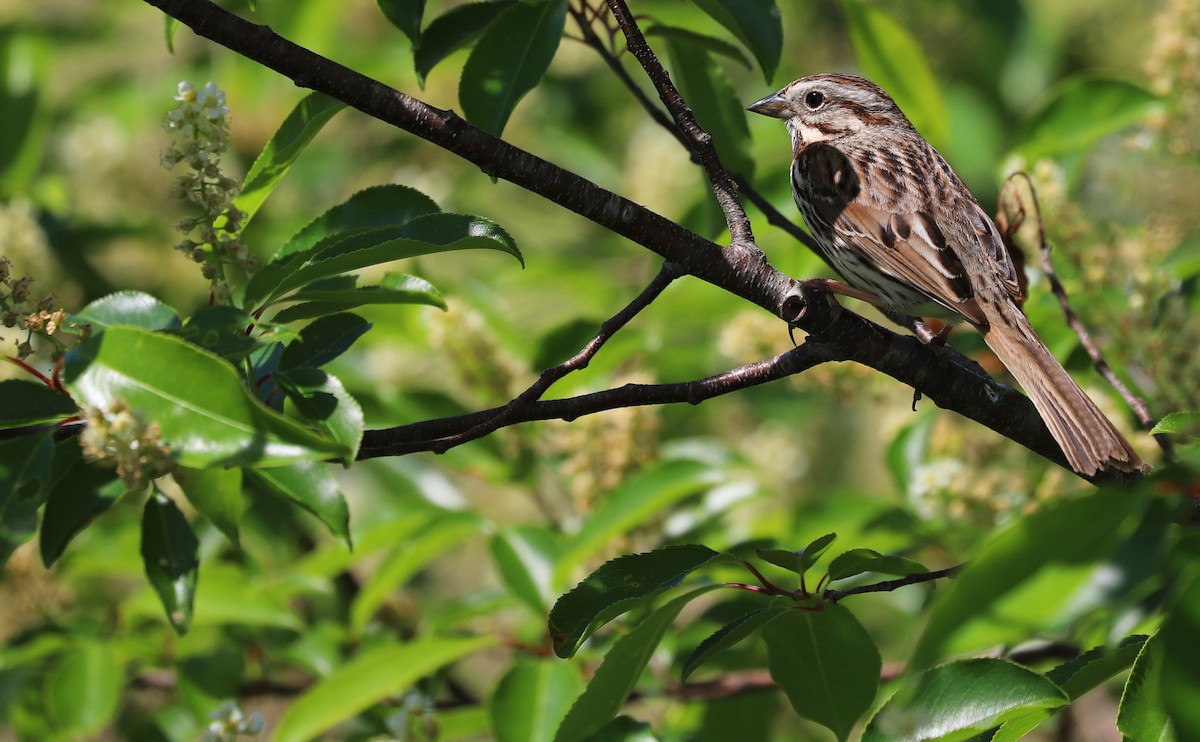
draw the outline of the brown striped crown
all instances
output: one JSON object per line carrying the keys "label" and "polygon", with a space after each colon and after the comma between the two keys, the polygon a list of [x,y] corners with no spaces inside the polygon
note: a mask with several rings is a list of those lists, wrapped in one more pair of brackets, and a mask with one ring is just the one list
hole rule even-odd
{"label": "brown striped crown", "polygon": [[838,138],[855,133],[869,127],[899,126],[911,128],[911,123],[885,91],[865,78],[853,75],[828,73],[810,76],[795,81],[774,94],[757,102],[748,108],[752,111],[785,120],[796,135],[806,144]]}

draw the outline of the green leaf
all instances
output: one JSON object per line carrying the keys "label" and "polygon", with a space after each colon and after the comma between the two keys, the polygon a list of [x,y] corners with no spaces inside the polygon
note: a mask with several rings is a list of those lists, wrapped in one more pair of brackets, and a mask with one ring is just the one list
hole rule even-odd
{"label": "green leaf", "polygon": [[305,461],[285,466],[266,469],[245,469],[248,478],[269,491],[294,503],[316,516],[330,531],[334,536],[344,540],[349,548],[351,547],[348,507],[335,479],[329,464],[312,461]]}
{"label": "green leaf", "polygon": [[252,396],[234,367],[220,358],[178,338],[129,327],[112,327],[101,335],[79,346],[67,355],[64,379],[77,402],[104,409],[118,399],[161,428],[162,438],[182,465],[194,468],[222,465],[277,466],[303,459],[345,458],[350,453],[346,447],[309,431],[296,422],[264,407]]}
{"label": "green leaf", "polygon": [[[1087,564],[1107,553],[1121,526],[1137,500],[1131,491],[1114,488],[1076,499],[1054,502],[1039,512],[1015,521],[988,539],[964,571],[935,595],[933,607],[910,664],[915,669],[927,667],[939,658],[946,643],[976,616],[986,616],[990,608],[1006,594],[1036,576],[1047,565]],[[1079,528],[1078,523],[1087,523],[1089,528]]]}
{"label": "green leaf", "polygon": [[76,323],[92,325],[94,335],[112,326],[129,326],[138,327],[148,330],[157,330],[181,327],[181,321],[174,309],[163,303],[150,294],[134,291],[120,291],[103,297],[90,303],[70,319]]}
{"label": "green leaf", "polygon": [[409,688],[425,676],[462,657],[490,646],[495,640],[486,637],[465,639],[425,638],[405,644],[385,645],[366,650],[311,687],[292,702],[278,724],[274,742],[306,742],[342,721],[354,716],[391,695]]}
{"label": "green leaf", "polygon": [[900,738],[918,740],[953,740],[966,739],[1030,710],[1055,708],[1067,704],[1068,698],[1060,688],[1040,674],[1006,660],[996,659],[970,659],[941,665],[923,673],[915,694],[910,699],[903,690],[885,704],[872,719],[861,742],[884,742]]}
{"label": "green leaf", "polygon": [[829,603],[820,606],[820,610],[788,610],[766,624],[762,630],[768,653],[768,665],[772,679],[785,692],[797,714],[832,730],[839,740],[845,740],[855,724],[871,705],[878,688],[881,658],[873,640],[851,613],[841,605]]}
{"label": "green leaf", "polygon": [[304,302],[282,310],[273,317],[274,322],[282,323],[328,315],[366,305],[399,304],[415,304],[447,308],[440,292],[426,280],[411,275],[389,272],[378,285],[356,287],[357,277],[352,275],[340,276],[314,282],[296,292],[288,299]]}
{"label": "green leaf", "polygon": [[37,511],[43,501],[43,492],[49,482],[54,449],[50,430],[36,435],[20,437],[9,440],[0,440],[0,567],[4,564],[13,551],[31,538],[37,529]]}
{"label": "green leaf", "polygon": [[786,611],[790,602],[786,600],[773,601],[771,606],[746,613],[722,627],[704,640],[687,658],[681,672],[681,681],[686,681],[690,675],[704,663],[750,636]]}
{"label": "green leaf", "polygon": [[289,596],[271,584],[265,584],[262,578],[245,567],[227,562],[215,562],[205,565],[205,579],[196,587],[194,623],[197,627],[228,626],[275,628],[302,632],[307,626],[297,613],[299,609],[289,604]]}
{"label": "green leaf", "polygon": [[141,552],[147,576],[165,610],[169,621],[178,634],[185,635],[191,623],[199,563],[199,544],[186,519],[173,501],[160,493],[155,492],[147,501],[143,513]]}
{"label": "green leaf", "polygon": [[344,387],[338,378],[318,369],[302,368],[279,372],[275,379],[280,388],[284,390],[292,401],[296,410],[307,422],[320,430],[330,438],[346,446],[349,451],[346,461],[352,461],[356,456],[363,436],[364,414],[361,407]]}
{"label": "green leaf", "polygon": [[77,412],[78,408],[67,394],[49,388],[44,384],[18,379],[0,380],[0,429],[10,429],[56,422]]}
{"label": "green leaf", "polygon": [[928,572],[928,569],[919,563],[902,557],[884,555],[870,549],[859,548],[846,551],[831,561],[828,572],[830,582],[868,572],[873,572],[890,575],[901,576]]}
{"label": "green leaf", "polygon": [[124,682],[122,666],[115,650],[110,646],[98,641],[84,639],[62,656],[56,668],[47,679],[45,701],[47,709],[57,728],[73,737],[90,737],[96,735],[114,719]]}
{"label": "green leaf", "polygon": [[362,632],[381,606],[399,589],[436,558],[468,538],[479,534],[481,525],[477,517],[469,514],[449,512],[432,522],[419,533],[407,539],[395,548],[374,571],[370,578],[355,597],[350,607],[350,625],[355,632]]}
{"label": "green leaf", "polygon": [[841,0],[848,20],[851,41],[863,74],[888,92],[923,136],[938,147],[948,141],[948,113],[944,98],[923,49],[913,36],[891,16],[877,6],[865,4],[859,0]]}
{"label": "green leaf", "polygon": [[252,164],[246,175],[241,191],[232,204],[244,213],[243,228],[247,225],[307,145],[326,123],[346,105],[322,93],[314,92],[304,97],[287,117]]}
{"label": "green leaf", "polygon": [[46,103],[53,53],[46,40],[50,36],[13,24],[0,31],[0,133],[0,189],[7,194],[27,193],[47,150],[46,141],[53,128],[51,117],[52,107]]}
{"label": "green leaf", "polygon": [[398,184],[386,184],[367,188],[356,193],[342,203],[331,208],[314,219],[287,241],[271,261],[275,262],[294,254],[304,252],[330,237],[366,230],[404,225],[417,218],[441,212],[439,206],[429,197],[416,189]]}
{"label": "green leaf", "polygon": [[279,370],[286,370],[302,368],[317,368],[330,362],[345,352],[363,335],[372,328],[372,324],[361,317],[351,313],[342,313],[319,318],[301,330],[297,339],[288,344],[279,361]]}
{"label": "green leaf", "polygon": [[704,546],[688,544],[662,548],[648,553],[621,556],[606,563],[557,601],[549,615],[549,630],[556,654],[564,658],[572,656],[582,641],[598,628],[614,618],[666,590],[680,585],[685,577],[696,569],[724,556]]}
{"label": "green leaf", "polygon": [[658,609],[614,643],[580,697],[575,701],[554,737],[557,742],[567,742],[586,739],[615,717],[627,699],[658,645],[683,607],[696,598],[720,586],[710,585],[696,589],[676,598]]}
{"label": "green leaf", "polygon": [[555,562],[561,550],[561,546],[549,530],[534,525],[523,525],[504,530],[495,534],[490,541],[490,550],[494,564],[510,593],[523,601],[538,615],[544,615],[552,598],[551,578]]}
{"label": "green leaf", "polygon": [[521,260],[521,255],[511,237],[498,225],[480,217],[440,213],[418,218],[404,225],[367,230],[335,235],[306,250],[264,267],[247,286],[246,304],[272,303],[289,292],[316,281],[370,266],[433,253],[473,249],[491,249],[506,252]]}
{"label": "green leaf", "polygon": [[175,50],[174,47],[174,40],[179,24],[178,20],[173,17],[168,15],[164,15],[164,39],[168,52],[173,55]]}
{"label": "green leaf", "polygon": [[500,742],[551,742],[557,728],[575,699],[583,691],[584,685],[577,669],[569,664],[551,660],[521,657],[499,682],[489,704],[494,739]]}
{"label": "green leaf", "polygon": [[628,716],[619,715],[588,738],[588,742],[659,742],[660,738],[655,735],[650,724],[636,720]]}
{"label": "green leaf", "polygon": [[59,558],[71,540],[89,524],[91,520],[109,508],[126,490],[124,483],[116,480],[115,471],[83,462],[78,441],[64,441],[55,447],[54,458],[55,478],[48,491],[39,533],[39,546],[43,564],[48,568]]}
{"label": "green leaf", "polygon": [[712,53],[724,56],[750,68],[751,64],[738,47],[721,39],[692,31],[687,29],[660,25],[652,25],[644,30],[646,38],[681,39],[693,45],[701,47]]}
{"label": "green leaf", "polygon": [[696,461],[679,459],[665,462],[656,467],[645,470],[627,480],[610,493],[591,514],[578,532],[569,539],[567,548],[556,565],[555,582],[560,585],[573,568],[593,553],[610,543],[612,539],[683,499],[697,494],[718,481],[718,474],[707,465]]}
{"label": "green leaf", "polygon": [[712,136],[714,144],[723,163],[731,172],[750,177],[753,173],[754,161],[749,152],[750,136],[744,108],[739,95],[723,69],[713,61],[707,48],[684,36],[669,36],[664,39],[664,45],[673,62],[672,77],[681,94],[693,111],[700,126]]}
{"label": "green leaf", "polygon": [[520,99],[540,82],[556,52],[564,30],[568,0],[547,0],[539,3],[516,3],[504,11],[484,32],[466,62],[460,80],[459,99],[466,119],[491,134],[499,136]]}
{"label": "green leaf", "polygon": [[240,309],[222,304],[201,309],[186,320],[183,327],[169,332],[208,351],[235,363],[245,358],[256,349],[261,346],[261,342],[247,334],[247,329],[255,323],[254,319]]}
{"label": "green leaf", "polygon": [[802,574],[812,567],[837,538],[836,533],[828,533],[812,541],[801,551],[797,553],[800,559],[800,573]]}
{"label": "green leaf", "polygon": [[386,18],[398,29],[407,36],[415,48],[421,44],[421,27],[426,0],[377,0],[378,6]]}
{"label": "green leaf", "polygon": [[[1160,633],[1153,636],[1143,644],[1125,685],[1118,712],[1117,727],[1124,737],[1131,740],[1172,740],[1176,738],[1165,704],[1163,680],[1163,667],[1165,663],[1165,643]],[[1189,641],[1195,641],[1194,635]]]}
{"label": "green leaf", "polygon": [[1031,163],[1042,158],[1067,153],[1084,151],[1101,138],[1138,123],[1162,106],[1161,100],[1148,90],[1128,82],[1112,79],[1075,77],[1051,93],[1029,122],[1017,150]]}
{"label": "green leaf", "polygon": [[1163,659],[1161,673],[1162,699],[1178,737],[1185,740],[1200,740],[1200,706],[1196,703],[1200,695],[1200,650],[1197,646],[1197,639],[1200,635],[1200,579],[1193,579],[1190,585],[1183,589],[1166,617],[1159,635],[1163,646]]}
{"label": "green leaf", "polygon": [[755,57],[763,72],[765,81],[769,84],[778,66],[782,52],[783,39],[782,18],[774,0],[696,0],[696,4],[704,11],[743,42]]}
{"label": "green leaf", "polygon": [[205,469],[194,469],[182,468],[174,473],[174,477],[189,501],[197,511],[221,531],[235,546],[240,545],[239,524],[246,505],[242,492],[242,471],[238,468],[213,467]]}
{"label": "green leaf", "polygon": [[1150,432],[1154,434],[1181,434],[1196,435],[1200,429],[1200,412],[1177,412],[1168,414],[1159,421]]}
{"label": "green leaf", "polygon": [[477,2],[456,6],[432,21],[424,31],[420,45],[414,49],[414,67],[422,88],[430,71],[450,54],[472,43],[506,10],[514,4],[514,0],[499,0],[495,2]]}

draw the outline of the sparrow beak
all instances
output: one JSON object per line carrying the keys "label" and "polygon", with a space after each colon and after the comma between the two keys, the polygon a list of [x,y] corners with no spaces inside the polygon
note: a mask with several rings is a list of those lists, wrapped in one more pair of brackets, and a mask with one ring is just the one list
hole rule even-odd
{"label": "sparrow beak", "polygon": [[747,108],[749,111],[771,117],[783,119],[790,118],[790,113],[787,100],[778,92],[777,92],[754,103]]}

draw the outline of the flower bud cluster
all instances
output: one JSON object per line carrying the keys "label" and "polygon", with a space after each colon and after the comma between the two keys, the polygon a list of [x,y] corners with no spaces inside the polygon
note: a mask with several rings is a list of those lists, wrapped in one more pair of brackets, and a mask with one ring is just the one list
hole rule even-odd
{"label": "flower bud cluster", "polygon": [[216,710],[209,713],[209,717],[213,720],[207,727],[200,737],[202,742],[233,742],[240,736],[257,736],[264,729],[264,720],[261,714],[256,712],[247,717],[235,701],[226,700]]}
{"label": "flower bud cluster", "polygon": [[238,238],[246,215],[232,204],[241,187],[240,182],[222,172],[220,159],[230,146],[229,113],[224,92],[210,81],[200,89],[186,81],[179,83],[175,99],[180,103],[164,117],[163,126],[174,138],[161,154],[162,165],[172,173],[178,165],[188,170],[177,176],[167,192],[171,198],[192,203],[200,209],[200,214],[179,220],[175,228],[185,236],[174,247],[201,267],[201,272],[213,285],[214,299],[220,303],[228,302],[230,290],[225,274],[226,266],[235,265],[248,274],[257,270],[257,261]]}
{"label": "flower bud cluster", "polygon": [[90,332],[90,327],[76,328],[72,323],[69,329],[66,311],[57,306],[57,300],[53,292],[38,298],[30,292],[34,279],[31,275],[13,276],[11,262],[5,257],[0,255],[0,333],[7,329],[23,334],[23,338],[17,340],[16,358],[23,360],[34,353],[33,340],[36,335],[50,341],[54,349],[52,355],[56,358],[64,353],[68,347],[63,335],[68,333],[76,335],[82,341]]}
{"label": "flower bud cluster", "polygon": [[84,459],[115,469],[130,491],[142,490],[150,481],[171,472],[175,465],[169,448],[161,439],[161,430],[157,422],[148,423],[122,400],[116,399],[105,409],[84,405],[81,412],[87,424],[79,439]]}

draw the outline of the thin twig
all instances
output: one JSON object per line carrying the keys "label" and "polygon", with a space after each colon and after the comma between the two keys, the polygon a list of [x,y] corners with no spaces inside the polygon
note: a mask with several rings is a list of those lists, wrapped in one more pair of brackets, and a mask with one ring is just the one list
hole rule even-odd
{"label": "thin twig", "polygon": [[680,273],[678,267],[671,263],[665,263],[656,276],[633,300],[620,311],[602,324],[596,336],[571,358],[553,367],[544,370],[534,383],[510,402],[502,407],[498,413],[487,420],[457,434],[440,439],[434,443],[429,450],[439,454],[459,445],[485,436],[511,423],[531,404],[537,401],[556,382],[571,372],[583,369],[610,338],[660,295]]}
{"label": "thin twig", "polygon": [[[1113,371],[1087,329],[1071,306],[1066,290],[1056,274],[1051,258],[1051,246],[1046,236],[1035,186],[1027,173],[1019,172],[1012,177],[1021,177],[1026,183],[1030,192],[1034,219],[1036,223],[1042,269],[1048,279],[1051,290],[1060,305],[1067,323],[1074,332],[1091,359],[1096,370],[1120,395],[1134,412],[1144,429],[1152,428],[1155,422],[1143,400],[1132,392]],[[1153,435],[1167,460],[1174,460],[1173,448],[1167,434]],[[1023,210],[1024,206],[1020,204],[1018,208]]]}
{"label": "thin twig", "polygon": [[946,569],[929,572],[911,574],[901,578],[839,590],[828,589],[824,591],[823,597],[830,602],[839,602],[842,598],[852,595],[876,592],[889,592],[905,586],[927,582],[947,577],[953,577],[964,568],[966,564],[961,564]]}
{"label": "thin twig", "polygon": [[710,134],[702,128],[646,40],[624,0],[608,0],[609,9],[626,37],[627,47],[642,66],[677,125],[686,136],[688,149],[694,153],[707,175],[718,202],[725,216],[733,245],[747,246],[755,243],[751,226],[738,197],[736,184],[720,160]]}

